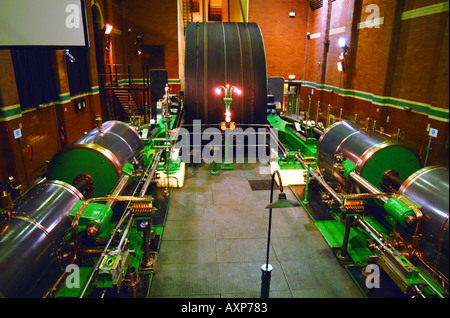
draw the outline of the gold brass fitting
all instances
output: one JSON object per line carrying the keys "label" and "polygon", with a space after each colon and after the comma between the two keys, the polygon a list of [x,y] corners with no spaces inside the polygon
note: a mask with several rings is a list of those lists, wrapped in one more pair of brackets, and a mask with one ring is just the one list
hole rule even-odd
{"label": "gold brass fitting", "polygon": [[5,210],[10,210],[13,208],[13,204],[10,192],[6,191],[8,190],[3,190],[0,197],[0,208],[4,209]]}

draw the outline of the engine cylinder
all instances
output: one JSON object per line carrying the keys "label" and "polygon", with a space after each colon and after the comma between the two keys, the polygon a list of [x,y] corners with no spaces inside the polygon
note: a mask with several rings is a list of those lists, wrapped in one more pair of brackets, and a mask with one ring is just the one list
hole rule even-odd
{"label": "engine cylinder", "polygon": [[0,234],[0,297],[41,297],[49,287],[49,282],[54,282],[63,270],[61,247],[65,236],[69,231],[71,223],[68,213],[79,200],[84,200],[82,194],[74,187],[66,183],[59,181],[44,180],[28,190],[10,212],[10,218],[7,222],[6,226]]}
{"label": "engine cylinder", "polygon": [[143,143],[139,134],[130,126],[118,121],[108,121],[103,124],[100,130],[96,128],[75,142],[63,149],[55,155],[49,165],[47,173],[47,178],[53,180],[61,180],[70,184],[74,185],[77,180],[92,180],[92,190],[87,196],[98,197],[109,194],[117,182],[124,175],[123,168],[126,163],[133,163],[135,159],[138,160],[143,147]]}
{"label": "engine cylinder", "polygon": [[449,172],[448,167],[438,166],[429,166],[417,171],[408,178],[400,187],[399,192],[408,198],[419,206],[423,216],[421,224],[421,232],[426,241],[421,240],[421,249],[424,254],[425,259],[434,264],[438,264],[439,269],[448,277],[449,271],[448,255],[449,253]]}
{"label": "engine cylinder", "polygon": [[416,171],[420,169],[420,162],[416,153],[406,146],[396,141],[386,140],[379,136],[366,131],[354,124],[344,121],[340,121],[327,128],[319,139],[318,147],[319,165],[321,168],[332,169],[335,163],[335,155],[342,154],[343,160],[349,161],[355,165],[355,171],[370,183],[382,191],[383,177],[387,171],[393,170],[397,172],[401,180],[404,180]]}

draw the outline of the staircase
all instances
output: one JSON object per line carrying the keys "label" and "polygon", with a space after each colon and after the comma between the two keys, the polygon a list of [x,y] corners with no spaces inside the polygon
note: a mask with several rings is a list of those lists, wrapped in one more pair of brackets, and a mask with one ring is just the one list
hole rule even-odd
{"label": "staircase", "polygon": [[183,17],[184,27],[186,28],[187,23],[193,21],[193,14],[192,16],[193,9],[192,0],[183,0]]}
{"label": "staircase", "polygon": [[138,107],[136,103],[135,99],[133,95],[130,91],[122,90],[113,90],[113,94],[120,107],[122,108],[129,118],[134,112],[135,116],[143,115],[144,110]]}

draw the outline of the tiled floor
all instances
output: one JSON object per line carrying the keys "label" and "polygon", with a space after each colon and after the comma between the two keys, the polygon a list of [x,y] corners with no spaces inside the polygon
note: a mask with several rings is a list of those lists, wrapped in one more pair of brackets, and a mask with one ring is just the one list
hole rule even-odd
{"label": "tiled floor", "polygon": [[[184,187],[180,189],[174,189],[162,238],[156,271],[151,288],[151,297],[179,297],[192,298],[196,297],[259,298],[261,290],[261,265],[265,262],[268,226],[268,210],[264,208],[270,201],[270,190],[262,190],[252,191],[248,180],[271,180],[266,167],[256,163],[234,164],[234,170],[219,171],[219,176],[210,175],[210,166],[205,164],[187,169]],[[330,249],[304,210],[299,207],[287,209],[274,209],[273,213],[270,252],[270,263],[274,267],[270,287],[270,297],[279,298],[306,297],[363,297],[346,272],[338,263]],[[285,189],[288,199],[296,200],[289,188]],[[274,194],[275,200],[279,191],[275,189]]]}

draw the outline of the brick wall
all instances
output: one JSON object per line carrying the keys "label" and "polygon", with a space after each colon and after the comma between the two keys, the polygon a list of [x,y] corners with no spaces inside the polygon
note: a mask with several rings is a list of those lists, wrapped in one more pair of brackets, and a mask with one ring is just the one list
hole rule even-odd
{"label": "brick wall", "polygon": [[[306,30],[306,17],[308,13],[306,9],[307,6],[305,1],[277,0],[251,0],[249,3],[249,14],[248,21],[258,23],[261,29],[265,45],[268,77],[275,76],[281,76],[288,80],[289,75],[295,75],[295,79],[301,79],[303,74]],[[290,18],[288,12],[293,9],[297,12],[295,18]]]}
{"label": "brick wall", "polygon": [[[143,43],[146,45],[164,45],[165,65],[170,79],[179,79],[178,66],[178,33],[177,10],[177,0],[157,1],[159,0],[128,0],[125,5],[124,12],[126,29],[131,29],[130,38],[129,43],[133,43],[138,33],[144,34]],[[131,53],[132,63],[141,63],[133,50]]]}
{"label": "brick wall", "polygon": [[[328,8],[328,1],[324,1],[323,8],[310,12],[307,31],[318,36],[308,41],[306,55],[307,65],[304,80],[313,84],[303,86],[301,94],[305,102],[311,96],[314,106],[319,100],[322,104],[322,117],[327,115],[326,109],[329,103],[335,116],[341,108],[348,118],[356,116],[362,124],[368,116],[379,124],[384,124],[389,133],[396,134],[399,127],[401,131],[401,140],[415,149],[423,159],[429,138],[428,127],[439,129],[439,137],[433,140],[435,148],[431,155],[431,162],[448,162],[448,117],[449,99],[448,76],[448,9],[439,9],[442,0],[415,1],[373,0],[351,1],[337,0],[332,3],[331,14]],[[340,51],[337,41],[340,37],[345,37],[349,44],[345,73],[338,73],[336,65]],[[432,14],[410,13],[414,9],[420,10],[425,7],[431,8],[437,12]],[[373,22],[375,7],[379,10],[379,19],[375,20],[381,23],[372,27],[367,21]],[[343,33],[331,34],[334,29],[344,27]],[[408,105],[412,106],[412,111],[407,111],[403,107]],[[329,40],[329,48],[324,44]],[[310,95],[314,88],[316,94]],[[436,117],[436,108],[440,114]]]}

